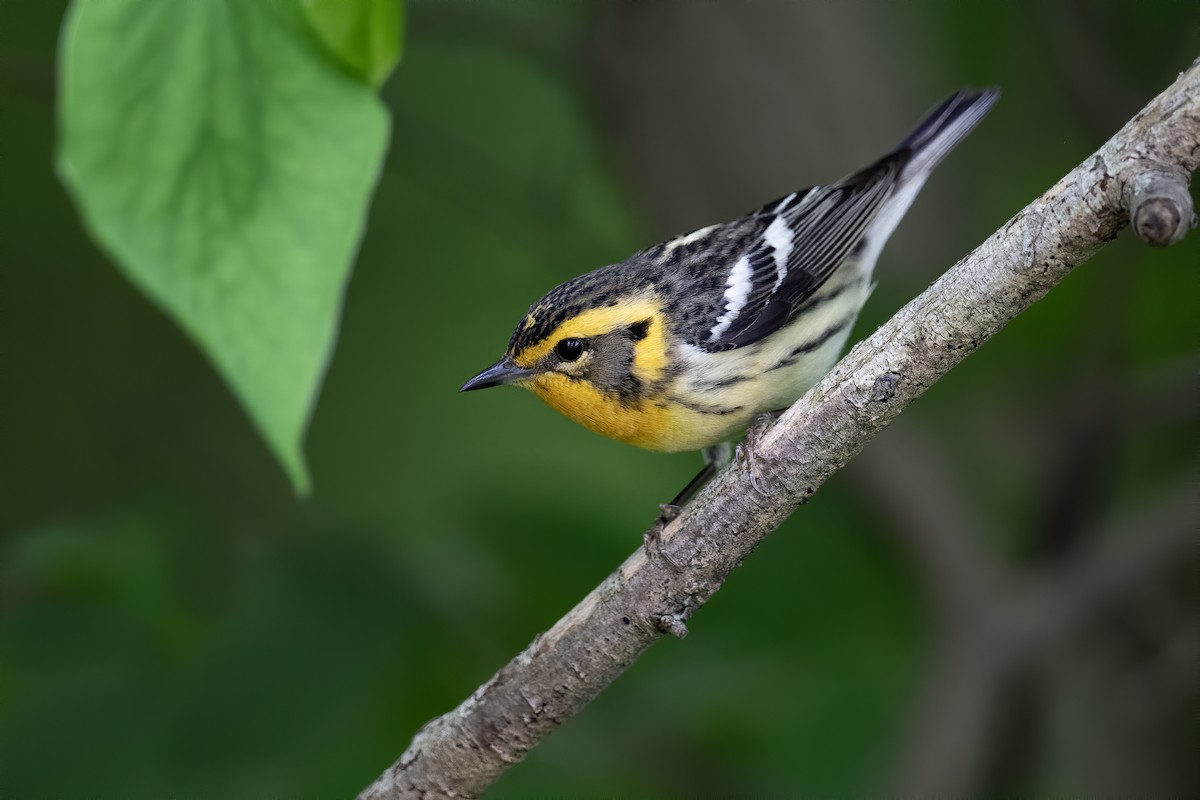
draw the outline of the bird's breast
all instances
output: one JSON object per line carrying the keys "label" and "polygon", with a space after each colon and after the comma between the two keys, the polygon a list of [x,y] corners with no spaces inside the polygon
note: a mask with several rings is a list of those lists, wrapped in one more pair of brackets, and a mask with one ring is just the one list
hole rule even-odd
{"label": "bird's breast", "polygon": [[589,382],[553,373],[547,373],[536,378],[528,387],[552,408],[596,433],[637,446],[658,450],[678,450],[691,448],[671,447],[672,432],[676,427],[670,408],[647,398],[635,400],[623,400],[616,394],[600,390]]}

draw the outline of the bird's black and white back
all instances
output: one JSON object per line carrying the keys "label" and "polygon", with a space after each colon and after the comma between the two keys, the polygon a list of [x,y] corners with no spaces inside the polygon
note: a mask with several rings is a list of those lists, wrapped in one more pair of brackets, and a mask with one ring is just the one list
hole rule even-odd
{"label": "bird's black and white back", "polygon": [[995,89],[981,92],[959,92],[934,109],[895,150],[867,167],[833,184],[804,189],[768,204],[741,219],[680,237],[641,254],[664,262],[664,277],[693,281],[697,272],[724,273],[718,295],[708,285],[709,297],[693,294],[701,306],[685,316],[703,318],[709,327],[688,332],[688,342],[709,352],[733,349],[758,342],[791,321],[804,303],[813,296],[847,259],[853,259],[868,280],[882,248],[934,167],[976,126],[999,96]]}

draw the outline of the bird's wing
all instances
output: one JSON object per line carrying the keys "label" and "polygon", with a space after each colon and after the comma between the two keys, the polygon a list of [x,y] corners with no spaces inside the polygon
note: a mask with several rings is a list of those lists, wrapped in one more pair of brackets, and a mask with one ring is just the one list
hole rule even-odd
{"label": "bird's wing", "polygon": [[724,292],[709,330],[697,343],[707,351],[721,351],[756,343],[787,323],[798,305],[817,291],[859,243],[884,202],[893,193],[908,154],[896,153],[838,183],[796,192],[751,214],[759,232],[744,249],[729,260]]}

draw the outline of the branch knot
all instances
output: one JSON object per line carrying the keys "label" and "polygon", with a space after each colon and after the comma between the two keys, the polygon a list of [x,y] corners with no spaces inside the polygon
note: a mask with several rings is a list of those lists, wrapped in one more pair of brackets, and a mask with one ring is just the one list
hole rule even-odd
{"label": "branch knot", "polygon": [[1137,236],[1151,246],[1168,246],[1181,240],[1191,228],[1196,227],[1196,216],[1192,199],[1188,187],[1188,176],[1175,168],[1155,164],[1147,169],[1138,170],[1125,184],[1126,206],[1130,216],[1130,223]]}

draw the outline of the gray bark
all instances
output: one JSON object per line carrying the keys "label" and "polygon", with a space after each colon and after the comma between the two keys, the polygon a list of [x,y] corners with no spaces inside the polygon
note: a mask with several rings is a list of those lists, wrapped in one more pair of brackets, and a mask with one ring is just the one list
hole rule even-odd
{"label": "gray bark", "polygon": [[1111,240],[1128,221],[1146,242],[1158,245],[1176,242],[1195,222],[1187,181],[1200,162],[1200,63],[1196,62],[1098,151],[1013,218],[849,354],[722,473],[663,532],[661,546],[666,558],[651,558],[640,548],[562,619],[533,642],[457,708],[423,726],[402,756],[359,796],[363,798],[476,797],[563,722],[575,715],[664,634],[686,635],[686,622],[720,587],[728,574],[777,526],[926,389]]}

